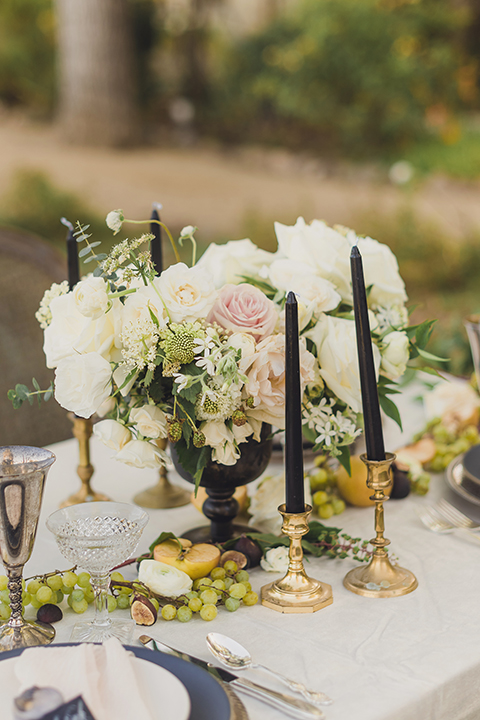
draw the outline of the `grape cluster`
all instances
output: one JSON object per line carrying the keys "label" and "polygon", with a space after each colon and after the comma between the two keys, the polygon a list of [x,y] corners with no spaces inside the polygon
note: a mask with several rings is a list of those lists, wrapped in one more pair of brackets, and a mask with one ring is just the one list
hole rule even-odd
{"label": "grape cluster", "polygon": [[338,493],[337,486],[336,476],[334,471],[328,462],[326,456],[318,456],[315,460],[315,468],[308,473],[314,509],[320,518],[326,520],[335,515],[341,514],[345,509],[345,503]]}
{"label": "grape cluster", "polygon": [[[435,454],[431,461],[427,464],[426,469],[435,472],[441,472],[446,469],[451,462],[459,455],[465,452],[471,447],[480,441],[478,428],[474,425],[470,425],[461,429],[456,432],[452,432],[443,425],[440,420],[434,420],[428,424],[426,430],[421,433],[421,437],[428,435],[432,437],[435,443]],[[421,439],[417,437],[414,439]]]}

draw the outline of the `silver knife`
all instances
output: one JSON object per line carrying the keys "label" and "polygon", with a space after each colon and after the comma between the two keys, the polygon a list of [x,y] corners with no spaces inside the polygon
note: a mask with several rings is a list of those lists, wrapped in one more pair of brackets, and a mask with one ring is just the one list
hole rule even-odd
{"label": "silver knife", "polygon": [[208,662],[177,650],[146,635],[142,635],[138,638],[142,644],[154,650],[172,655],[199,666],[206,670],[215,677],[229,684],[229,686],[250,696],[263,701],[287,713],[296,718],[300,717],[321,719],[326,716],[318,707],[311,703],[257,684],[245,678],[241,678],[222,668],[217,667]]}

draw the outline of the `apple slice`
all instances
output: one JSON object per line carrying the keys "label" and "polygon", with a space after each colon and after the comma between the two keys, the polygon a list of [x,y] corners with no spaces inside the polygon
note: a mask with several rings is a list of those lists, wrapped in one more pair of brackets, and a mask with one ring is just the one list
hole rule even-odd
{"label": "apple slice", "polygon": [[220,550],[214,545],[206,543],[201,543],[192,545],[185,547],[183,538],[178,538],[182,546],[182,550],[176,540],[170,539],[154,547],[154,559],[161,562],[171,565],[184,572],[192,579],[206,577],[219,562],[221,554]]}

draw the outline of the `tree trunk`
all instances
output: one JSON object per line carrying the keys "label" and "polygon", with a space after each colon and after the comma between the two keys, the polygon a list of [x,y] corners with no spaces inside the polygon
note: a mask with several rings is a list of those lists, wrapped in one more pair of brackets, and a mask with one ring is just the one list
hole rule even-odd
{"label": "tree trunk", "polygon": [[134,143],[138,135],[138,123],[132,33],[128,13],[128,0],[57,0],[59,59],[60,82],[59,87],[59,112],[58,119],[63,136],[69,141],[74,143],[104,146],[122,146]]}

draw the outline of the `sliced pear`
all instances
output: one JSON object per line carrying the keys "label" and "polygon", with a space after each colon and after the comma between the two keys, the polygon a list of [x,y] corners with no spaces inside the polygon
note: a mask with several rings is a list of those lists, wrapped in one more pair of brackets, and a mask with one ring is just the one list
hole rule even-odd
{"label": "sliced pear", "polygon": [[191,578],[195,579],[207,576],[213,568],[217,566],[219,562],[221,554],[220,550],[214,545],[206,543],[195,544],[180,550],[178,543],[174,539],[169,539],[158,545],[154,549],[154,559],[161,562],[171,565],[184,572]]}

